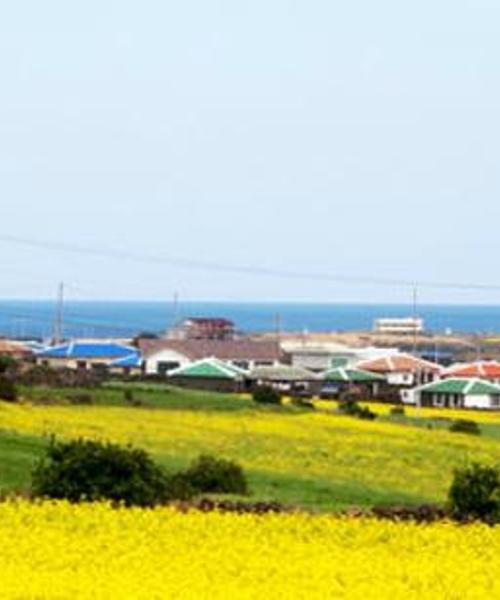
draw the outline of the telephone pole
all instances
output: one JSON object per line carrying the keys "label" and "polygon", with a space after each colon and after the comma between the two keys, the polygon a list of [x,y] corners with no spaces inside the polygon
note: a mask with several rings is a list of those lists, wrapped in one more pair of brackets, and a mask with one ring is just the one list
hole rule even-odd
{"label": "telephone pole", "polygon": [[60,281],[58,288],[56,308],[55,316],[54,320],[53,341],[55,345],[62,343],[64,339],[64,283]]}
{"label": "telephone pole", "polygon": [[417,328],[417,321],[418,317],[417,313],[418,297],[418,287],[416,282],[413,287],[413,312],[414,328],[413,349],[413,353],[416,357],[417,353],[417,337],[418,333]]}

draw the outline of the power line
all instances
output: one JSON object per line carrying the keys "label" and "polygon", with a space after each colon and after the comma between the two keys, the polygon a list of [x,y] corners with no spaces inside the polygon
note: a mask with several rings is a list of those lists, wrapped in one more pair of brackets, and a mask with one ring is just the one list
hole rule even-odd
{"label": "power line", "polygon": [[[173,256],[144,254],[106,248],[101,248],[77,245],[44,240],[37,240],[4,234],[0,234],[0,241],[50,251],[109,258],[115,260],[130,261],[142,263],[175,266],[181,268],[247,275],[253,275],[287,279],[293,279],[363,285],[397,286],[413,288],[416,280],[393,278],[383,278],[364,276],[350,276],[343,274],[335,273],[295,271],[245,265],[233,265],[216,262],[196,260]],[[467,290],[500,291],[500,284],[474,283],[466,282],[419,280],[417,285],[421,288]]]}

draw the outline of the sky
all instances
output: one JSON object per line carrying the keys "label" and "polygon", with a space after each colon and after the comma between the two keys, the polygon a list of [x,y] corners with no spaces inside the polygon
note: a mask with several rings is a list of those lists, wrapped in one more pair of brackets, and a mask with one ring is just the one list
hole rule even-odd
{"label": "sky", "polygon": [[[500,5],[492,0],[397,1],[267,0],[236,1],[88,0],[84,2],[17,0],[0,6],[0,204],[1,298],[40,298],[54,295],[58,281],[64,280],[73,299],[166,299],[176,291],[186,300],[281,300],[339,302],[411,302],[411,285],[381,285],[373,279],[418,281],[421,302],[500,303],[500,290],[460,290],[425,286],[425,282],[500,284],[497,268],[500,183]],[[362,282],[339,281],[322,275],[360,278]],[[95,252],[71,252],[74,246]]]}

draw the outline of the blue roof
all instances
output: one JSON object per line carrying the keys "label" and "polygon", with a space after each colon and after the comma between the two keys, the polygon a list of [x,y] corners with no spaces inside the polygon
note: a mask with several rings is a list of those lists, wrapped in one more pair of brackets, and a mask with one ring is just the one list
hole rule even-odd
{"label": "blue roof", "polygon": [[117,359],[126,357],[137,353],[137,349],[133,347],[111,342],[75,342],[47,348],[36,354],[44,358],[69,358],[74,359],[97,358],[104,358]]}
{"label": "blue roof", "polygon": [[127,356],[118,359],[111,362],[109,366],[112,367],[133,368],[137,368],[141,367],[142,363],[142,356],[138,353],[134,353]]}

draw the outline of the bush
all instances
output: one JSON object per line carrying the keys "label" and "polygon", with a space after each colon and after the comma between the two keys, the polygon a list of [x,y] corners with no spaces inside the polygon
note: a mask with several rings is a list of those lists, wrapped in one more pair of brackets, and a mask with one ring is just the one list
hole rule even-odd
{"label": "bush", "polygon": [[0,355],[0,374],[3,374],[9,371],[14,372],[17,368],[18,363],[17,363],[16,359],[11,356],[7,355]]}
{"label": "bush", "polygon": [[277,405],[281,404],[281,397],[280,393],[276,389],[271,386],[267,385],[263,385],[255,388],[252,395],[254,402],[261,404],[272,404]]}
{"label": "bush", "polygon": [[16,402],[18,397],[16,387],[12,381],[8,379],[3,375],[0,375],[0,399],[9,402]]}
{"label": "bush", "polygon": [[67,394],[66,398],[71,404],[80,405],[93,405],[93,397],[90,393],[86,392],[82,392],[74,392]]}
{"label": "bush", "polygon": [[395,416],[404,416],[405,414],[405,410],[403,406],[395,406],[390,409],[390,415]]}
{"label": "bush", "polygon": [[464,419],[457,419],[449,426],[449,431],[453,432],[464,433],[474,435],[480,435],[481,433],[480,429],[478,425],[475,421]]}
{"label": "bush", "polygon": [[135,397],[134,392],[132,389],[125,389],[123,393],[124,402],[129,405],[132,406],[138,407],[143,406],[143,402],[139,399]]}
{"label": "bush", "polygon": [[361,419],[368,420],[375,420],[377,417],[376,413],[372,411],[367,407],[361,407],[356,416]]}
{"label": "bush", "polygon": [[185,484],[198,493],[246,494],[248,491],[247,481],[242,469],[237,463],[227,460],[218,458],[208,455],[200,455],[191,465],[187,470],[179,474],[183,479]]}
{"label": "bush", "polygon": [[312,401],[308,399],[299,397],[292,397],[290,401],[290,404],[298,408],[305,408],[310,410],[314,410],[316,408],[315,407]]}
{"label": "bush", "polygon": [[47,456],[36,465],[33,473],[32,484],[32,495],[57,499],[66,499],[72,502],[84,501],[110,500],[114,502],[122,502],[126,505],[153,506],[173,498],[174,487],[169,478],[152,460],[145,451],[115,444],[80,439],[68,442],[56,442],[53,438],[47,451]]}
{"label": "bush", "polygon": [[448,494],[450,508],[454,517],[462,520],[479,519],[491,523],[499,522],[500,518],[500,472],[498,467],[482,465],[475,463],[465,468],[455,470],[453,481]]}
{"label": "bush", "polygon": [[343,401],[339,403],[338,408],[339,411],[344,414],[353,416],[357,416],[361,408],[357,402],[353,400],[346,400],[348,401]]}
{"label": "bush", "polygon": [[367,407],[361,407],[357,402],[350,400],[339,403],[338,409],[341,413],[349,416],[353,416],[361,419],[368,420],[373,420],[378,416]]}

